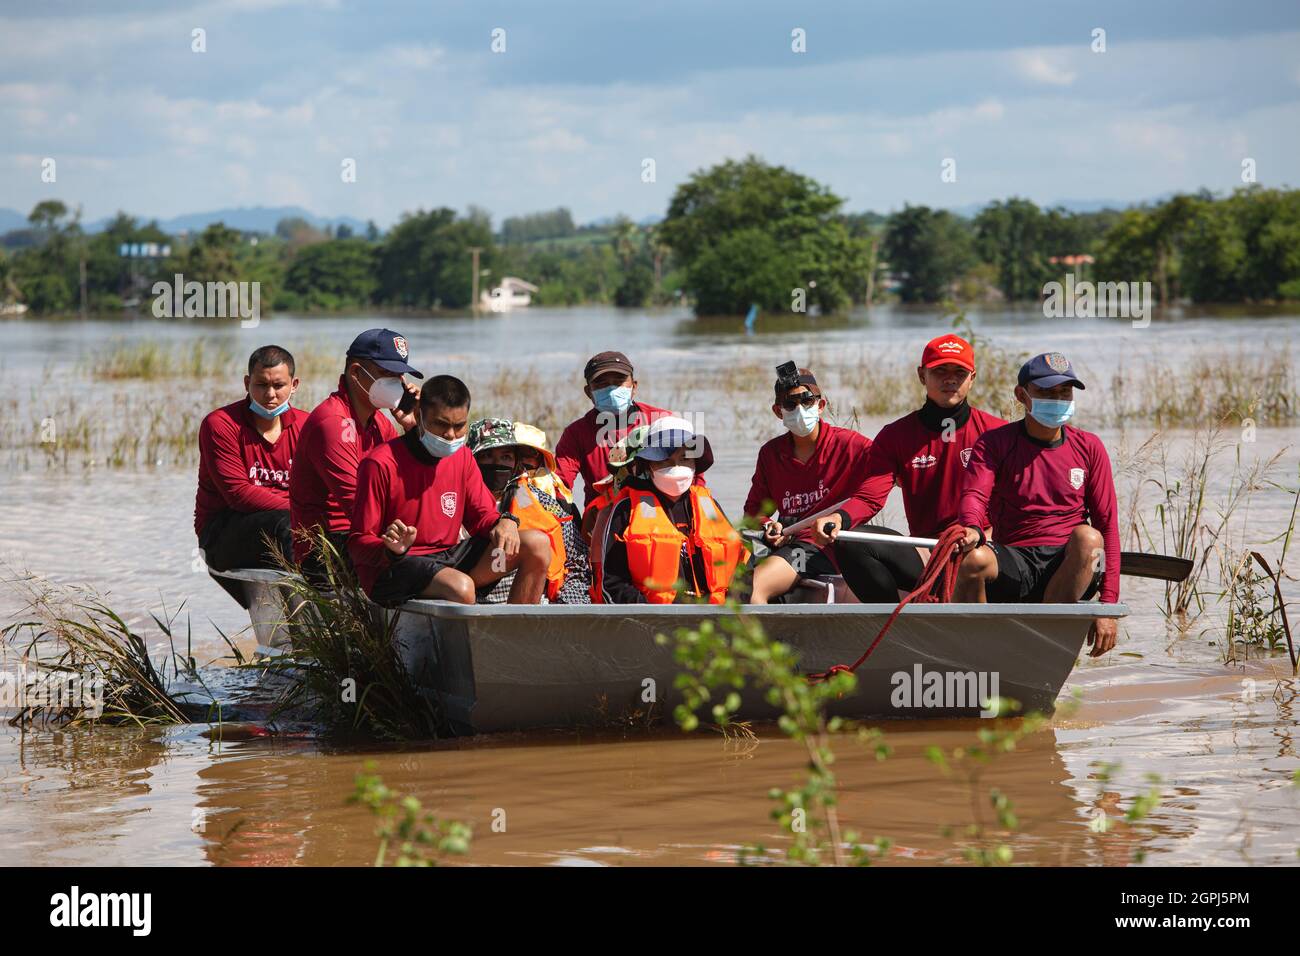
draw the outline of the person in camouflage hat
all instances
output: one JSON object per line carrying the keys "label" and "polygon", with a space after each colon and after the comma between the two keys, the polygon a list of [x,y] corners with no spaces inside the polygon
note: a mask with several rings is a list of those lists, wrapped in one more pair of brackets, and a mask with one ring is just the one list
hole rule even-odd
{"label": "person in camouflage hat", "polygon": [[490,418],[476,421],[471,424],[468,433],[468,445],[478,464],[486,485],[499,502],[505,489],[518,470],[518,463],[514,423],[508,419]]}
{"label": "person in camouflage hat", "polygon": [[[513,514],[519,519],[521,529],[537,529],[547,534],[552,546],[552,558],[543,599],[552,603],[589,603],[589,574],[586,545],[578,531],[578,514],[571,491],[555,472],[555,455],[546,446],[546,434],[530,424],[502,419],[484,419],[470,424],[468,446],[478,462],[486,484],[498,501],[502,512]],[[510,584],[508,575],[478,599],[483,603],[502,603],[509,594]]]}

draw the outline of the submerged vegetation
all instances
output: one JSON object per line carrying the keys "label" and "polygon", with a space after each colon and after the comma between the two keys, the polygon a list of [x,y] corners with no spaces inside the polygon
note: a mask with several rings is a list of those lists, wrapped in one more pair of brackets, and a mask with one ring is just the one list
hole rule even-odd
{"label": "submerged vegetation", "polygon": [[178,677],[201,681],[196,663],[189,653],[189,628],[184,656],[175,648],[173,627],[180,610],[153,619],[171,646],[171,656],[155,663],[144,637],[95,593],[86,589],[56,588],[34,578],[14,575],[10,567],[3,565],[9,580],[25,593],[26,607],[16,620],[0,630],[0,669],[14,698],[9,725],[23,727],[35,725],[77,726],[99,721],[109,724],[155,725],[184,723],[220,715],[215,696],[203,692],[207,705],[173,693],[173,685]]}
{"label": "submerged vegetation", "polygon": [[[290,647],[285,653],[255,665],[284,680],[284,686],[272,712],[272,720],[288,715],[317,724],[325,734],[387,740],[433,739],[447,734],[443,716],[430,698],[422,694],[413,683],[393,639],[395,616],[367,599],[354,574],[324,535],[318,533],[314,543],[321,549],[327,584],[319,589],[296,573],[289,573],[283,581],[289,609],[284,627]],[[285,571],[295,570],[286,563]]]}

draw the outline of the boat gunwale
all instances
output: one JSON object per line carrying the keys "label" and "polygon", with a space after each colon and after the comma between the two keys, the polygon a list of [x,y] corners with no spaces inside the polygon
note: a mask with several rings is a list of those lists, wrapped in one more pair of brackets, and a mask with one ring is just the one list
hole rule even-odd
{"label": "boat gunwale", "polygon": [[[627,617],[630,613],[646,618],[717,617],[731,612],[725,605],[696,604],[546,605],[479,604],[467,605],[449,601],[420,599],[411,601],[391,609],[424,617],[450,619],[543,616],[585,618]],[[1124,603],[1077,602],[1068,604],[986,603],[909,604],[900,613],[910,617],[953,617],[1043,619],[1066,618],[1124,618],[1130,613]],[[887,616],[895,610],[895,604],[796,604],[742,605],[745,614],[760,617]],[[237,569],[211,573],[235,580],[277,586],[286,576],[284,572],[266,569]]]}
{"label": "boat gunwale", "polygon": [[[395,610],[436,618],[561,616],[555,612],[563,610],[571,617],[625,617],[634,612],[637,617],[718,617],[730,613],[730,609],[724,605],[690,604],[652,605],[648,604],[594,605],[466,605],[449,601],[415,600],[402,605]],[[1125,604],[1083,603],[1070,604],[977,604],[973,603],[913,604],[904,607],[901,614],[911,617],[1009,617],[1039,619],[1074,618],[1123,618],[1129,614]],[[762,617],[795,616],[888,616],[896,609],[894,604],[845,604],[740,605],[746,615]]]}

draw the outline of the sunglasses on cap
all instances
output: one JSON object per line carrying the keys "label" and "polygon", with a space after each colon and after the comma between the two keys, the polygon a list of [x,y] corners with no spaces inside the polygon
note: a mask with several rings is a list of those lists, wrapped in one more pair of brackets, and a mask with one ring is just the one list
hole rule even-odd
{"label": "sunglasses on cap", "polygon": [[799,395],[784,397],[778,401],[778,404],[787,411],[791,411],[800,406],[807,408],[811,407],[819,401],[822,396],[809,392],[805,392]]}

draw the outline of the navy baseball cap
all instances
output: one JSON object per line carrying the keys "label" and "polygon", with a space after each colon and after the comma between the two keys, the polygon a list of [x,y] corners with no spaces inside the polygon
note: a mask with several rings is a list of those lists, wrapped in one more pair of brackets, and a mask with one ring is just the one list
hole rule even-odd
{"label": "navy baseball cap", "polygon": [[409,351],[406,339],[398,333],[389,329],[378,328],[364,331],[354,339],[346,354],[350,358],[360,358],[372,361],[384,370],[401,374],[409,374],[417,378],[424,378],[422,374],[407,363]]}
{"label": "navy baseball cap", "polygon": [[1043,388],[1051,388],[1067,382],[1080,389],[1085,389],[1084,384],[1075,376],[1071,363],[1062,353],[1052,352],[1038,355],[1026,362],[1019,371],[1018,384],[1022,387],[1030,383]]}

